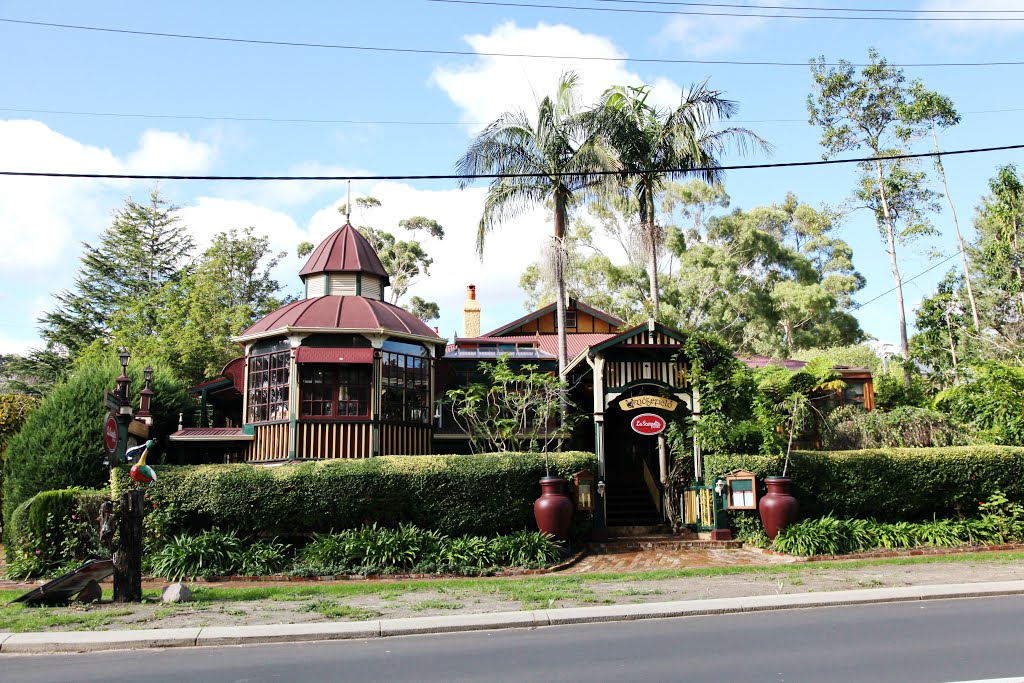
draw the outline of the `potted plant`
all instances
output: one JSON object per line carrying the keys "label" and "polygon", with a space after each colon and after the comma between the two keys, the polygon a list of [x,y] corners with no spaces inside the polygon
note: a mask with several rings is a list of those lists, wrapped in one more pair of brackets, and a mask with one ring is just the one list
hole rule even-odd
{"label": "potted plant", "polygon": [[792,481],[787,476],[800,396],[794,395],[793,409],[790,421],[790,430],[783,470],[781,476],[765,476],[767,491],[758,504],[758,511],[767,536],[773,541],[781,529],[797,521],[799,513],[799,503],[791,492]]}

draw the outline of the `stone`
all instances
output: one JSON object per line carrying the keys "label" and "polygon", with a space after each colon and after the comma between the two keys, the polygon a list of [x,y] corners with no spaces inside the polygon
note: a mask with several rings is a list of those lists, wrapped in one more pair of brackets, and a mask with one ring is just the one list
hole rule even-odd
{"label": "stone", "polygon": [[89,603],[99,602],[102,598],[102,589],[98,582],[94,580],[90,580],[82,590],[78,594],[76,598],[76,602]]}
{"label": "stone", "polygon": [[173,603],[190,602],[192,598],[191,590],[183,583],[177,582],[164,587],[161,594],[161,600],[165,603]]}

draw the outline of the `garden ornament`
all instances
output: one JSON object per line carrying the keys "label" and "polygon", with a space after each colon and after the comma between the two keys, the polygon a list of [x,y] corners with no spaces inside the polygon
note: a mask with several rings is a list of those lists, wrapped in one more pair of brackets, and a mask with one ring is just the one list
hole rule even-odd
{"label": "garden ornament", "polygon": [[129,463],[141,450],[141,454],[137,463],[130,468],[129,476],[133,481],[144,484],[149,484],[155,482],[157,477],[153,469],[145,463],[149,449],[154,445],[154,440],[149,440],[144,444],[128,450],[126,453]]}

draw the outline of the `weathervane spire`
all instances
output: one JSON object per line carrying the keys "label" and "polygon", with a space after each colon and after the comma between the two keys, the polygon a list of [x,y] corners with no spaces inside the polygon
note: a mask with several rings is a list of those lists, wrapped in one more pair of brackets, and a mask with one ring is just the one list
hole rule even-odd
{"label": "weathervane spire", "polygon": [[351,179],[348,182],[348,197],[346,205],[346,224],[350,224],[351,204]]}

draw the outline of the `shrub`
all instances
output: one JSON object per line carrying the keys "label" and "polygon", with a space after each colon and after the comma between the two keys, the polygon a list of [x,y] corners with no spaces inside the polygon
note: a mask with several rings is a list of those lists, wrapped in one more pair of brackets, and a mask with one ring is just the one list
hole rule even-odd
{"label": "shrub", "polygon": [[946,415],[930,409],[902,406],[889,412],[875,411],[868,412],[856,407],[849,406],[835,410],[827,416],[821,436],[824,447],[831,450],[845,450],[875,448],[940,447],[969,444],[964,428],[950,420]]}
{"label": "shrub", "polygon": [[[1024,500],[1024,448],[992,446],[906,449],[878,449],[851,451],[793,451],[789,473],[793,480],[793,491],[800,503],[802,514],[808,517],[820,517],[829,514],[842,518],[877,519],[883,521],[919,520],[974,515],[979,502],[1000,490],[1013,500]],[[781,473],[783,457],[774,455],[730,455],[710,454],[705,457],[705,474],[709,481],[734,469],[746,469],[762,477]]]}
{"label": "shrub", "polygon": [[[4,472],[4,519],[8,521],[18,506],[37,492],[70,487],[99,488],[107,483],[108,469],[103,465],[105,457],[101,431],[104,412],[102,399],[104,391],[112,388],[121,368],[116,358],[111,357],[104,363],[80,368],[71,379],[55,388],[28,417],[20,430],[9,442]],[[153,383],[154,396],[152,410],[156,423],[155,433],[167,433],[171,425],[177,423],[177,415],[189,405],[187,394],[177,387],[168,372],[158,368]],[[144,362],[133,363],[130,371],[135,389],[142,388],[141,368]]]}
{"label": "shrub", "polygon": [[97,519],[100,505],[109,498],[107,492],[75,489],[39,492],[16,509],[8,526],[8,542],[6,546],[8,576],[21,579],[37,576],[63,573],[90,559],[109,554],[99,544]]}
{"label": "shrub", "polygon": [[236,559],[239,573],[246,576],[263,576],[279,573],[287,567],[289,545],[275,541],[256,541],[249,544],[241,550]]}
{"label": "shrub", "polygon": [[[458,456],[388,456],[362,460],[302,463],[273,468],[259,468],[248,465],[156,466],[160,481],[146,493],[156,508],[145,519],[151,548],[161,547],[170,537],[187,532],[197,533],[214,526],[246,535],[257,529],[262,535],[295,538],[375,524],[393,528],[405,523],[454,535],[495,535],[534,527],[532,504],[540,493],[538,481],[545,471],[543,454],[493,454]],[[569,478],[572,473],[585,469],[596,471],[596,457],[590,453],[568,452],[550,454],[552,473]],[[592,521],[592,513],[576,513],[573,533],[582,534]],[[115,474],[115,492],[128,488],[127,467],[121,466]]]}
{"label": "shrub", "polygon": [[[40,401],[38,397],[14,393],[16,394],[0,394],[0,505],[2,505],[3,497],[2,487],[3,483],[3,465],[6,458],[6,446],[11,437],[19,430],[30,412],[36,408]],[[2,529],[2,517],[0,517],[0,529]]]}
{"label": "shrub", "polygon": [[954,419],[971,426],[983,440],[995,444],[1024,446],[1024,368],[1013,367],[992,361],[970,368],[970,380],[963,384],[955,385],[939,393],[935,400],[936,406],[947,413]]}
{"label": "shrub", "polygon": [[518,567],[533,567],[549,565],[559,557],[561,550],[559,545],[549,536],[539,532],[527,531],[522,531],[508,535],[495,537],[491,540],[492,552],[495,563],[501,566]]}
{"label": "shrub", "polygon": [[877,549],[906,549],[925,546],[954,547],[967,544],[1016,542],[1024,539],[1024,508],[1010,501],[998,491],[980,506],[983,513],[981,518],[963,519],[946,519],[917,523],[903,521],[891,523],[860,519],[839,519],[829,515],[816,519],[807,519],[781,529],[772,547],[780,552],[797,555],[836,555]]}
{"label": "shrub", "polygon": [[197,535],[183,534],[174,538],[150,558],[150,569],[155,575],[165,577],[170,580],[178,580],[191,577],[204,577],[234,574],[241,566],[242,542],[234,532],[223,532],[215,528]]}

